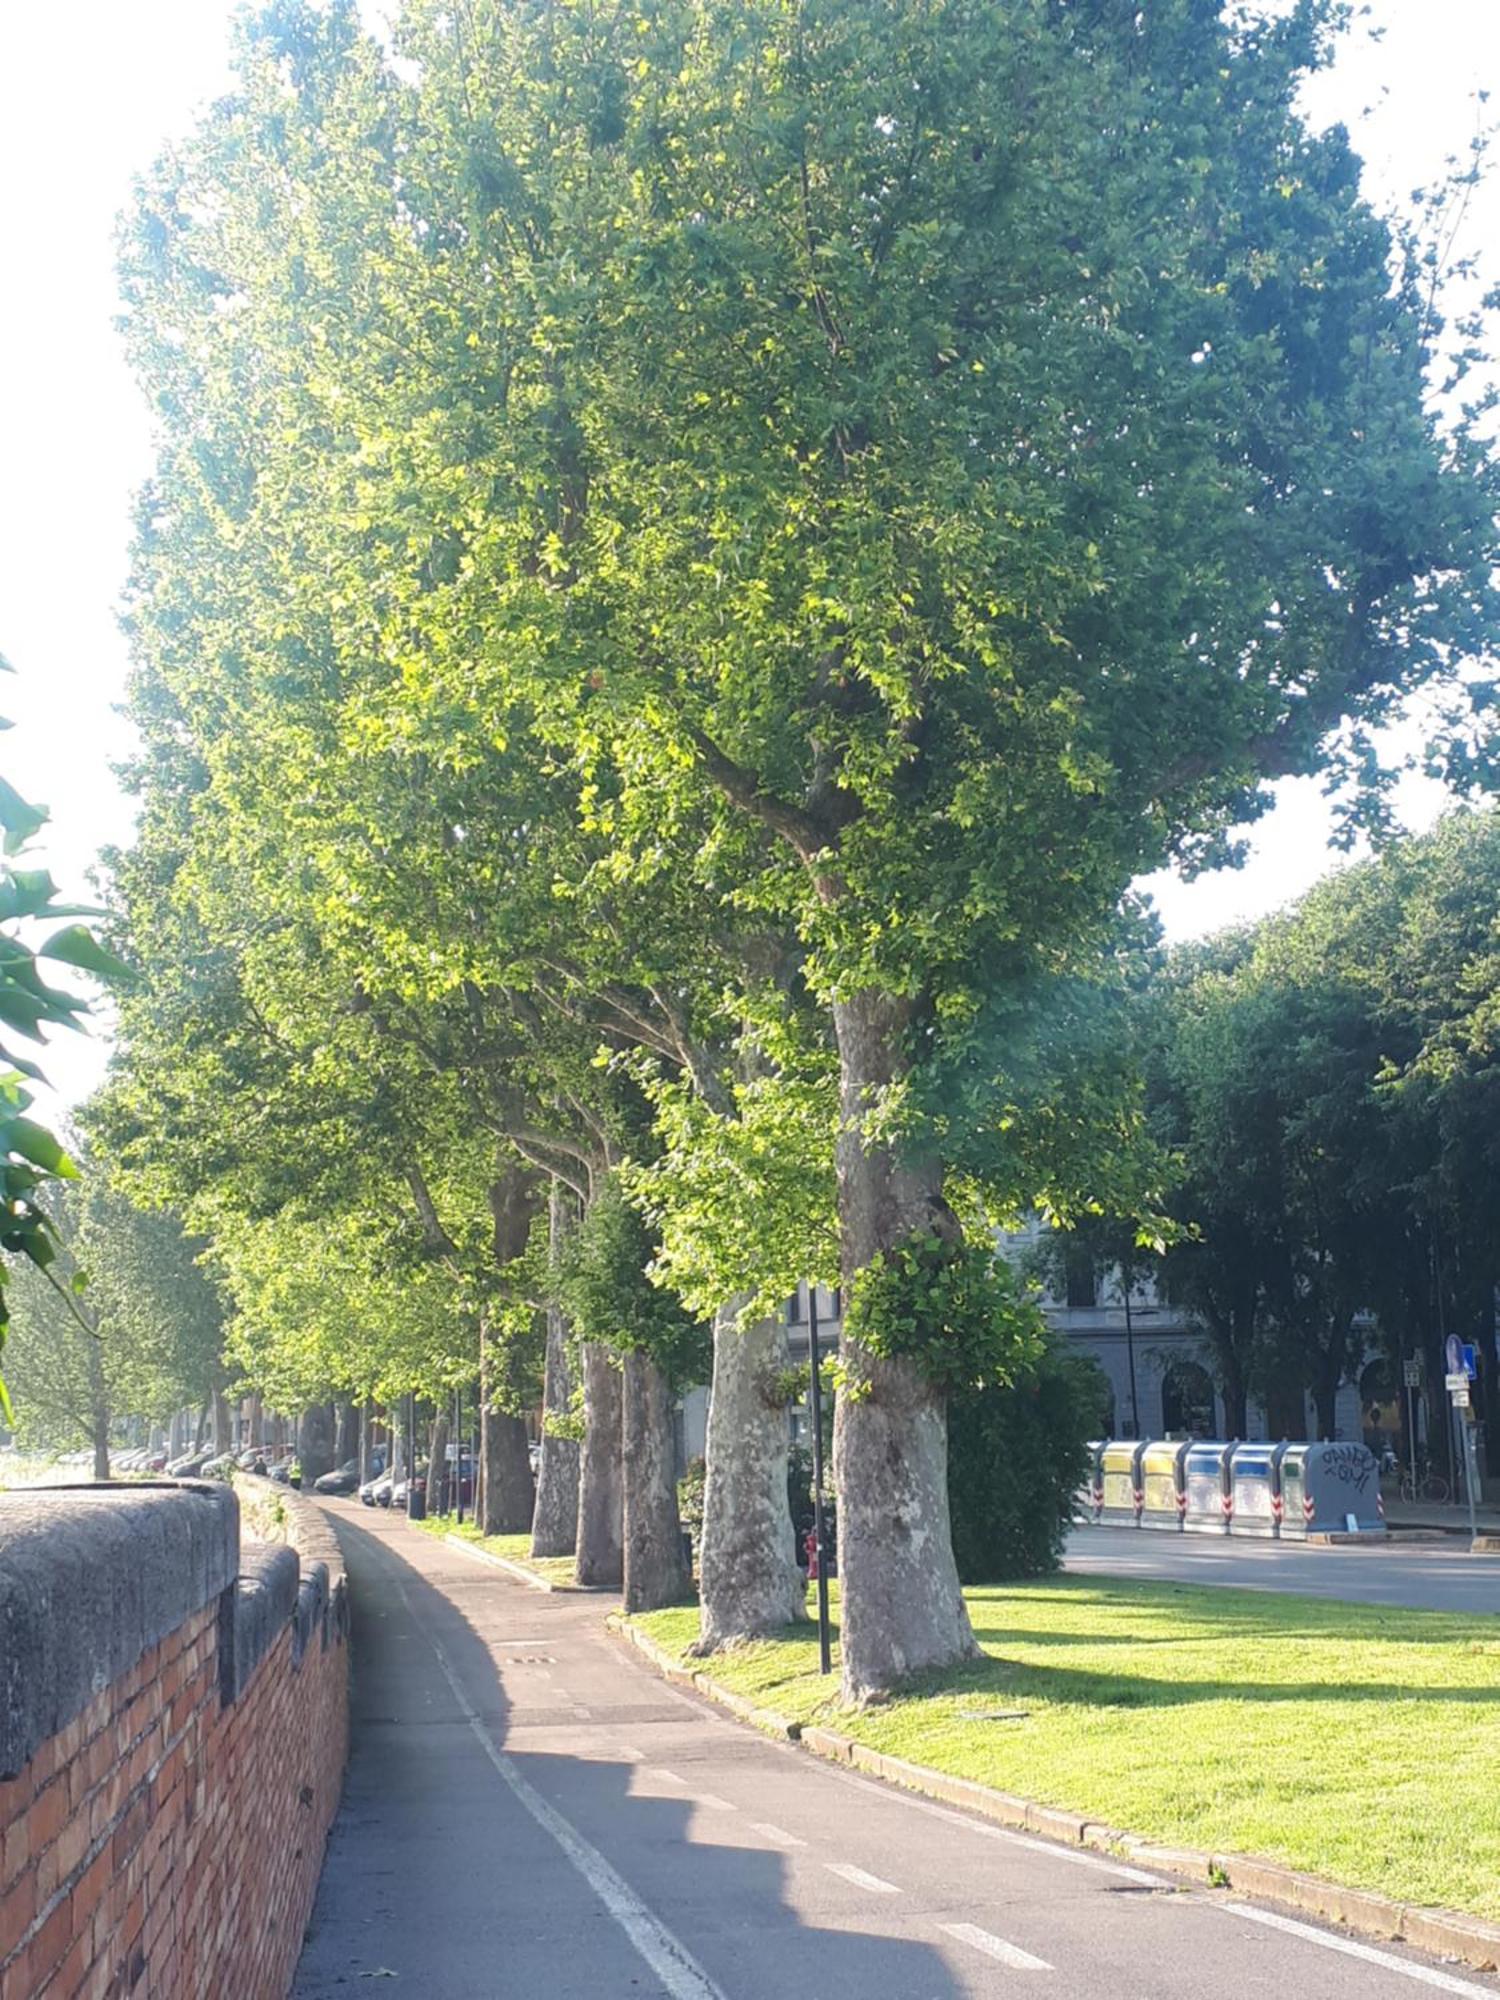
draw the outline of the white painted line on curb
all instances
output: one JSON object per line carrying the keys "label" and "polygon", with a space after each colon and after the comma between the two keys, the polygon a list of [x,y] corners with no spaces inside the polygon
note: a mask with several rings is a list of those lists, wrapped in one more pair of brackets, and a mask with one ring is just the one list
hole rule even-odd
{"label": "white painted line on curb", "polygon": [[834,1862],[824,1862],[823,1867],[847,1881],[872,1893],[900,1893],[897,1886],[850,1864]]}
{"label": "white painted line on curb", "polygon": [[968,1923],[951,1923],[938,1926],[946,1934],[1017,1970],[1028,1971],[1050,1971],[1054,1969],[1050,1963],[1039,1958],[979,1927]]}
{"label": "white painted line on curb", "polygon": [[792,1834],[774,1823],[766,1822],[750,1822],[752,1830],[761,1834],[771,1840],[790,1847],[805,1847],[808,1843],[801,1838]]}
{"label": "white painted line on curb", "polygon": [[[466,1694],[437,1639],[421,1625],[456,1702],[493,1767],[523,1808],[549,1835],[613,1917],[672,2000],[728,2000],[726,1995],[600,1853],[522,1776],[512,1759],[497,1747]],[[409,1599],[398,1574],[392,1578],[408,1615],[412,1615]]]}
{"label": "white painted line on curb", "polygon": [[1482,1987],[1449,1974],[1275,1913],[1237,1902],[1226,1902],[1215,1905],[1229,1914],[1262,1924],[1331,1950],[1406,1976],[1417,1982],[1447,1993],[1464,1996],[1464,2000],[1495,2000],[1495,1988]]}

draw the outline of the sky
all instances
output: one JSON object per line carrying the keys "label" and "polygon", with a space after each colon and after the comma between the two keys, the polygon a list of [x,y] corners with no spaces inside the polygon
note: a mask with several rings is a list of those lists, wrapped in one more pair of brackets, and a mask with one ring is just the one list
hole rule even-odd
{"label": "sky", "polygon": [[[37,854],[69,895],[82,897],[97,849],[129,838],[132,813],[110,769],[130,748],[127,728],[116,712],[129,666],[115,615],[127,563],[132,497],[150,471],[150,427],[115,336],[114,226],[136,176],[228,82],[228,0],[77,0],[66,8],[0,0],[0,651],[18,671],[0,685],[0,711],[17,725],[0,747],[0,770],[54,817]],[[1433,178],[1475,130],[1475,90],[1489,88],[1500,111],[1500,4],[1495,0],[1373,0],[1333,75],[1318,79],[1308,107],[1316,121],[1344,120],[1367,163],[1366,189],[1383,206]],[[1259,916],[1297,895],[1330,867],[1329,816],[1315,780],[1282,785],[1275,811],[1254,829],[1249,865],[1184,884],[1163,876],[1149,881],[1169,936],[1183,939]],[[45,1061],[62,1102],[78,1103],[100,1078],[107,1052],[107,1021],[88,1043],[70,1035],[55,1042]],[[1500,185],[1477,198],[1466,225],[1472,251],[1490,252],[1489,280],[1500,281]],[[1401,791],[1404,818],[1415,828],[1429,823],[1444,802],[1436,786],[1414,780]]]}

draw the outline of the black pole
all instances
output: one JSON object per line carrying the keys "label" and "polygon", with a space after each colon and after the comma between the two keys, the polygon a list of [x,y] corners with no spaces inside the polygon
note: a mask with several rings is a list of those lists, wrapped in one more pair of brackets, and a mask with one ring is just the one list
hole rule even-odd
{"label": "black pole", "polygon": [[1133,1323],[1130,1298],[1130,1281],[1128,1273],[1123,1282],[1122,1293],[1125,1318],[1130,1389],[1132,1409],[1133,1437],[1139,1439],[1141,1435],[1133,1338]]}
{"label": "black pole", "polygon": [[457,1525],[462,1526],[464,1518],[464,1507],[462,1491],[462,1468],[463,1446],[462,1418],[463,1406],[461,1385],[455,1384],[455,1420],[454,1431],[456,1502]]}
{"label": "black pole", "polygon": [[810,1409],[812,1429],[814,1536],[817,1561],[817,1578],[820,1669],[825,1675],[831,1671],[831,1651],[828,1586],[828,1555],[823,1493],[823,1457],[821,1423],[821,1396],[819,1366],[817,1285],[809,1281]]}

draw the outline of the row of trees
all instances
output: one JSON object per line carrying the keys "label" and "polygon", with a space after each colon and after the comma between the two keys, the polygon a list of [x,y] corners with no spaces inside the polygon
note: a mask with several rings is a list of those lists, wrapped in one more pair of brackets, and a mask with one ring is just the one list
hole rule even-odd
{"label": "row of trees", "polygon": [[1210,863],[1274,776],[1331,764],[1367,816],[1381,806],[1366,734],[1417,684],[1442,684],[1431,758],[1465,785],[1488,777],[1478,656],[1494,630],[1495,490],[1479,406],[1437,423],[1428,371],[1471,367],[1477,329],[1443,327],[1423,241],[1368,211],[1344,134],[1309,135],[1292,106],[1344,12],[1313,0],[1263,21],[1189,0],[965,0],[935,8],[701,0],[645,7],[409,3],[385,46],[362,34],[354,6],[281,0],[241,30],[237,88],[142,188],[123,253],[128,337],[159,428],[158,474],[142,501],[130,605],[142,836],[113,866],[122,944],[140,971],[92,1139],[117,1176],[212,1240],[235,1302],[234,1363],[278,1404],[483,1382],[486,1454],[516,1451],[516,1411],[543,1391],[537,1546],[575,1544],[582,1575],[622,1563],[629,1602],[659,1602],[682,1584],[667,1427],[672,1382],[713,1367],[702,1573],[705,1645],[779,1626],[799,1605],[785,1518],[787,1362],[778,1306],[802,1277],[844,1285],[836,1432],[847,1697],[973,1649],[950,1545],[945,1410],[956,1391],[1015,1379],[1039,1348],[1035,1311],[989,1255],[993,1227],[1027,1212],[1152,1214],[1164,1193],[1126,1040],[1130,880],[1170,859]]}

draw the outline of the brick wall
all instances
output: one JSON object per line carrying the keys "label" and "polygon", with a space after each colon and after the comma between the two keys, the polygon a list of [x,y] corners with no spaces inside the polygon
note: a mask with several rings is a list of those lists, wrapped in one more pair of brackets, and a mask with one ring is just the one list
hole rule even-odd
{"label": "brick wall", "polygon": [[[69,1691],[67,1630],[51,1635],[64,1690],[30,1690],[16,1677],[0,1719],[0,1757],[15,1774],[0,1782],[0,1994],[7,2000],[76,2000],[131,1995],[143,2000],[285,2000],[338,1800],[347,1744],[348,1675],[342,1575],[335,1547],[315,1511],[295,1502],[314,1547],[301,1560],[248,1543],[241,1562],[234,1518],[233,1575],[223,1582],[210,1551],[185,1595],[204,1599],[157,1635],[171,1604],[119,1587],[101,1615],[137,1621],[124,1648],[92,1634],[90,1681]],[[82,1611],[90,1557],[99,1545],[117,1566],[123,1545],[97,1491],[90,1497],[55,1495],[61,1526],[50,1561],[33,1512],[24,1524],[20,1553],[0,1503],[0,1649],[31,1616],[54,1624]],[[120,1498],[143,1555],[169,1509],[193,1505],[193,1494],[163,1488],[143,1511],[137,1488]],[[123,1652],[131,1661],[100,1685],[99,1658],[117,1667]],[[218,1501],[208,1540],[224,1533],[224,1509]]]}

